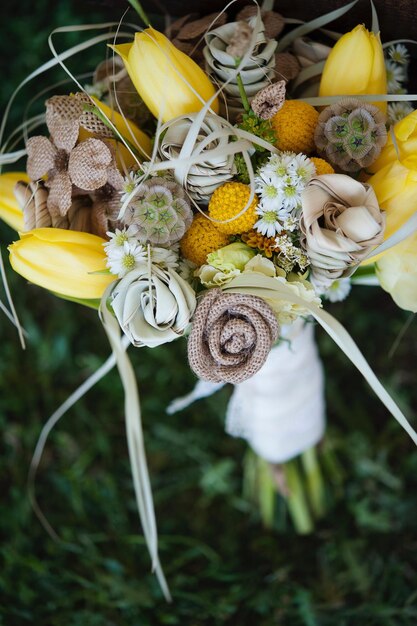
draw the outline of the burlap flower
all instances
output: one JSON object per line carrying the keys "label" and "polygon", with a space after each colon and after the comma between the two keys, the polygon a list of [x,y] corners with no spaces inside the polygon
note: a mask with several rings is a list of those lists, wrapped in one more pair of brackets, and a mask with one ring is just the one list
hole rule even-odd
{"label": "burlap flower", "polygon": [[385,226],[385,214],[380,210],[376,196],[371,186],[359,182],[344,174],[328,174],[311,179],[302,194],[302,214],[300,225],[302,233],[301,242],[310,260],[313,278],[316,285],[326,287],[334,280],[351,274],[353,269],[374,247],[382,242]]}
{"label": "burlap flower", "polygon": [[251,102],[251,108],[258,117],[265,120],[270,119],[278,112],[283,105],[285,100],[285,80],[269,85],[258,92]]}
{"label": "burlap flower", "polygon": [[188,341],[188,357],[190,366],[201,379],[216,382],[240,383],[254,375],[263,365],[279,333],[279,325],[273,312],[263,299],[253,296],[239,293],[226,294],[220,289],[215,288],[208,291],[199,303],[193,321],[193,325]]}
{"label": "burlap flower", "polygon": [[191,286],[172,269],[163,269],[153,264],[150,271],[148,265],[145,261],[138,268],[127,273],[125,277],[117,282],[111,294],[111,306],[122,329],[133,345],[137,347],[145,346],[154,347],[174,340],[183,334],[189,323],[195,309],[196,303],[195,293]]}
{"label": "burlap flower", "polygon": [[84,112],[82,99],[68,96],[55,96],[46,102],[46,121],[52,140],[42,136],[36,136],[29,139],[26,146],[28,156],[27,167],[28,174],[32,180],[38,180],[47,175],[46,185],[49,189],[47,204],[49,210],[58,210],[63,217],[71,208],[74,185],[80,191],[94,191],[121,176],[116,167],[113,156],[108,146],[101,140],[91,138],[77,144],[80,122]]}

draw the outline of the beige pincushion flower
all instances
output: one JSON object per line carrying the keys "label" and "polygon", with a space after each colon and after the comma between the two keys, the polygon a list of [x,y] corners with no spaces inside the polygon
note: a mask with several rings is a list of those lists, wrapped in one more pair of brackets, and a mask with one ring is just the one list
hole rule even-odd
{"label": "beige pincushion flower", "polygon": [[340,174],[329,174],[312,178],[302,193],[301,242],[310,260],[313,279],[317,286],[327,286],[334,280],[351,274],[353,269],[374,247],[382,242],[385,226],[385,214],[380,210],[375,193],[370,185],[363,184],[346,175]]}

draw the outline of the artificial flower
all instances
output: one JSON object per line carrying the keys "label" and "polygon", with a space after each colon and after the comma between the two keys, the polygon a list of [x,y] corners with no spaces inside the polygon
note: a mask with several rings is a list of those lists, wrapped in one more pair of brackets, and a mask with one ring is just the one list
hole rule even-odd
{"label": "artificial flower", "polygon": [[[152,28],[148,28],[143,31],[136,33],[133,43],[120,44],[112,47],[122,58],[129,75],[139,94],[155,117],[160,118],[165,122],[184,114],[198,111],[215,95],[215,89],[205,73],[190,57],[179,50],[161,33]],[[215,98],[211,104],[211,108],[214,112],[218,113],[218,102]]]}
{"label": "artificial flower", "polygon": [[311,263],[312,273],[317,284],[321,283],[326,286],[332,281],[348,274],[350,270],[371,252],[372,248],[382,242],[385,224],[385,218],[379,207],[373,188],[342,174],[331,174],[314,178],[309,182],[302,195],[302,215],[300,224],[302,233],[301,242]]}
{"label": "artificial flower", "polygon": [[[138,160],[149,158],[152,152],[152,144],[151,140],[135,123],[123,116],[117,111],[108,106],[93,95],[81,98],[81,94],[77,94],[78,98],[86,105],[96,106],[103,116],[115,128],[115,132],[111,127],[107,129],[111,135],[115,134],[118,138],[109,137],[105,140],[113,147],[117,164],[122,171],[138,165]],[[91,125],[88,131],[82,123],[79,130],[79,141],[82,141],[91,136],[96,134],[100,136],[100,132],[96,133],[94,131],[99,120],[93,112],[90,117],[91,121]],[[127,148],[121,139],[129,143],[138,159],[132,154],[132,151]],[[84,118],[87,115],[85,111]]]}
{"label": "artificial flower", "polygon": [[240,383],[254,375],[263,365],[279,333],[279,326],[272,310],[263,299],[252,295],[239,293],[225,293],[218,288],[210,289],[200,301],[195,314],[191,331],[188,341],[188,357],[190,366],[200,379],[216,382]]}
{"label": "artificial flower", "polygon": [[14,270],[32,283],[63,296],[80,299],[96,299],[101,298],[107,286],[114,281],[114,277],[106,272],[106,257],[103,247],[104,240],[94,235],[68,230],[52,228],[40,228],[21,234],[19,240],[9,246],[11,264]]}
{"label": "artificial flower", "polygon": [[154,347],[174,340],[181,336],[189,324],[196,306],[195,292],[188,283],[179,276],[174,270],[161,268],[153,264],[149,267],[148,262],[141,263],[132,271],[128,272],[124,278],[117,282],[111,292],[109,301],[122,330],[134,346],[139,347],[143,346]]}
{"label": "artificial flower", "polygon": [[[328,96],[370,94],[387,94],[387,81],[384,56],[379,34],[371,33],[362,25],[358,25],[351,31],[342,36],[333,47],[326,61],[321,78],[319,93],[321,97]],[[387,107],[386,102],[375,103],[384,113]]]}

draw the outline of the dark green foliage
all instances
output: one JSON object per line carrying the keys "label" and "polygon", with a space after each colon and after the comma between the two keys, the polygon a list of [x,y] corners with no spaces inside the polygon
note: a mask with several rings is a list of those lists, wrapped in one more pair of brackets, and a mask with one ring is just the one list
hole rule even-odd
{"label": "dark green foliage", "polygon": [[[173,397],[188,392],[194,382],[185,360],[185,345],[182,341],[154,350],[130,350],[141,390],[145,437],[158,517],[161,556],[174,597],[174,605],[165,604],[152,574],[135,508],[123,424],[123,396],[118,376],[113,371],[66,415],[51,435],[38,475],[37,493],[42,509],[62,540],[59,544],[48,537],[29,506],[26,485],[28,467],[42,424],[60,403],[108,357],[109,347],[94,311],[57,299],[7,270],[17,309],[30,336],[27,351],[21,352],[15,332],[4,316],[0,318],[0,479],[1,483],[0,624],[7,626],[158,626],[165,625],[192,626],[414,626],[417,622],[417,531],[417,453],[413,445],[325,333],[317,332],[328,376],[329,436],[321,456],[334,476],[335,503],[313,536],[299,537],[289,530],[282,534],[262,529],[257,511],[241,497],[242,464],[246,445],[223,434],[223,417],[230,391],[226,389],[176,416],[166,416],[165,407]],[[391,393],[411,416],[417,405],[416,376],[417,327],[413,321],[392,357],[387,356],[408,317],[381,290],[357,287],[345,304],[331,306],[332,313],[346,325]],[[36,3],[22,2],[9,15],[0,43],[7,62],[2,78],[2,105],[16,82],[48,56],[45,36],[55,25],[101,19],[96,7],[42,1]],[[16,235],[1,225],[0,238],[5,258],[5,247]],[[21,115],[27,96],[19,96],[14,119]],[[83,70],[94,54],[82,55]]]}

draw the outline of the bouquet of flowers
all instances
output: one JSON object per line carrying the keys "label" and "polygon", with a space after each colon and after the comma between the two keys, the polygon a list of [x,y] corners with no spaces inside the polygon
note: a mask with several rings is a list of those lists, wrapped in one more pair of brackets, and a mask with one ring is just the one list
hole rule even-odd
{"label": "bouquet of flowers", "polygon": [[[141,427],[139,399],[135,376],[126,352],[129,345],[154,347],[186,336],[189,365],[199,379],[194,392],[170,406],[172,412],[230,382],[236,386],[228,411],[227,430],[233,435],[246,437],[255,452],[268,462],[283,463],[310,449],[305,465],[316,463],[310,453],[324,433],[323,377],[309,321],[316,320],[353,362],[394,417],[417,443],[417,435],[397,405],[380,383],[347,331],[324,309],[325,303],[346,299],[353,284],[381,285],[401,308],[417,312],[417,275],[413,260],[417,234],[417,192],[416,159],[417,114],[408,103],[417,98],[405,92],[409,54],[403,43],[381,44],[376,17],[371,32],[361,25],[343,36],[323,28],[348,11],[352,4],[288,30],[288,21],[266,0],[261,8],[249,4],[232,17],[225,10],[199,19],[187,16],[171,24],[165,35],[152,27],[138,4],[132,1],[147,27],[141,28],[117,25],[113,31],[59,54],[49,39],[54,59],[31,74],[30,80],[59,62],[76,83],[75,92],[48,97],[45,114],[28,119],[4,141],[5,116],[1,130],[1,164],[11,164],[26,156],[26,172],[10,172],[0,175],[0,216],[20,233],[9,249],[12,268],[27,280],[69,300],[97,309],[113,350],[110,359],[48,420],[45,436],[62,414],[115,364],[124,385],[128,446],[138,507],[153,566],[167,598],[169,593],[158,557],[157,532]],[[108,39],[110,56],[96,68],[91,84],[81,83],[66,67],[64,60],[91,45]],[[0,303],[24,336],[10,297],[10,310]],[[44,436],[34,456],[34,472],[44,444]],[[32,132],[46,123],[44,135]]]}

